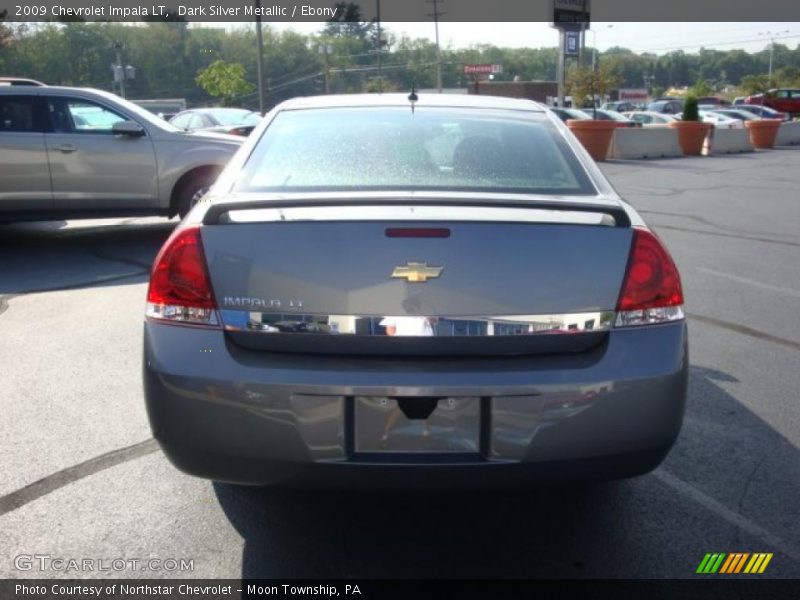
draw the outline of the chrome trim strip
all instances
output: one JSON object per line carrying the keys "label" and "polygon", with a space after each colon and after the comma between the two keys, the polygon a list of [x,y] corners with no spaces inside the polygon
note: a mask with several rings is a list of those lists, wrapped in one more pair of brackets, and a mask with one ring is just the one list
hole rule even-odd
{"label": "chrome trim strip", "polygon": [[272,208],[239,208],[228,213],[227,221],[234,223],[276,222],[295,221],[390,221],[477,222],[549,223],[606,226],[615,226],[613,217],[599,210],[595,212],[588,212],[534,208],[479,207],[471,206],[462,207],[454,212],[453,207],[433,206],[390,206],[365,206],[353,207],[331,206]]}
{"label": "chrome trim strip", "polygon": [[476,337],[576,333],[606,331],[612,329],[616,316],[615,311],[604,311],[556,314],[494,316],[477,317],[473,316],[396,316],[322,315],[233,310],[224,309],[219,311],[225,330],[267,333],[306,333],[339,335],[380,336],[388,335],[385,325],[395,323],[396,335],[449,337],[460,336]]}

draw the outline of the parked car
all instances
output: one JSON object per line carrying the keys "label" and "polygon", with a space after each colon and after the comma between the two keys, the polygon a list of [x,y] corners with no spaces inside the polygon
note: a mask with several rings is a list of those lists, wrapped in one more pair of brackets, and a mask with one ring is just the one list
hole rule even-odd
{"label": "parked car", "polygon": [[0,86],[36,86],[38,87],[46,85],[39,81],[32,79],[27,78],[11,77],[0,77]]}
{"label": "parked car", "polygon": [[616,101],[604,103],[600,108],[604,110],[620,112],[632,111],[638,108],[638,104],[628,101]]}
{"label": "parked car", "polygon": [[560,107],[550,107],[548,108],[564,122],[571,119],[576,120],[584,120],[593,118],[589,114],[579,109],[566,108]]}
{"label": "parked car", "polygon": [[153,434],[172,464],[192,475],[238,483],[412,489],[538,485],[549,477],[586,479],[628,476],[652,470],[663,459],[679,433],[684,412],[689,365],[680,276],[664,245],[629,204],[621,199],[582,146],[553,112],[525,99],[421,93],[294,98],[273,108],[225,169],[207,199],[192,210],[161,249],[155,261],[147,295],[143,369],[145,401]]}
{"label": "parked car", "polygon": [[669,123],[678,120],[675,116],[663,113],[651,111],[631,111],[629,112],[622,112],[623,116],[646,127],[651,126],[665,126]]}
{"label": "parked car", "polygon": [[744,111],[761,118],[778,119],[785,121],[791,120],[791,116],[789,114],[780,112],[765,106],[755,105],[744,104],[736,106],[737,111]]}
{"label": "parked car", "polygon": [[170,119],[170,123],[177,127],[190,131],[201,131],[199,130],[222,132],[246,137],[250,134],[261,119],[261,114],[249,110],[233,108],[199,108],[182,111]]}
{"label": "parked car", "polygon": [[770,90],[765,94],[757,94],[749,96],[745,99],[745,104],[758,105],[763,105],[778,111],[793,115],[800,114],[800,89],[787,89],[774,89]]}
{"label": "parked car", "polygon": [[[717,129],[740,129],[744,128],[742,120],[732,118],[722,114],[717,111],[699,110],[698,113],[702,122],[713,124]],[[682,119],[682,113],[675,116],[678,120]]]}
{"label": "parked car", "polygon": [[710,112],[732,119],[737,120],[742,122],[747,121],[759,120],[763,118],[747,111],[732,108],[728,109],[722,108]]}
{"label": "parked car", "polygon": [[610,111],[602,109],[585,109],[584,112],[591,117],[600,120],[606,120],[615,121],[620,127],[641,127],[641,123],[632,120],[615,111]]}
{"label": "parked car", "polygon": [[746,97],[735,97],[732,103],[733,106],[739,106],[745,104]]}
{"label": "parked car", "polygon": [[731,103],[727,100],[723,98],[715,96],[702,96],[697,98],[698,104],[701,105],[710,105],[718,107],[726,106],[730,106]]}
{"label": "parked car", "polygon": [[683,112],[684,101],[680,99],[660,99],[648,104],[646,108],[649,111],[670,114],[677,114]]}
{"label": "parked car", "polygon": [[224,166],[241,144],[242,138],[212,133],[186,133],[136,105],[105,91],[51,86],[0,86],[0,170],[3,184],[0,188],[0,221],[91,217],[129,214],[184,215],[208,189]]}

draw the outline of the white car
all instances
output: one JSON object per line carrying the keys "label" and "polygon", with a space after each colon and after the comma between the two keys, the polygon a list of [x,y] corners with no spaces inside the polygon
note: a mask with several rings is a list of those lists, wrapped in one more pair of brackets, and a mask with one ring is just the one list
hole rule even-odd
{"label": "white car", "polygon": [[677,121],[676,117],[669,114],[652,111],[630,111],[621,113],[627,118],[636,122],[640,123],[645,127],[662,127],[667,126],[670,122]]}
{"label": "white car", "polygon": [[[717,129],[740,129],[744,128],[743,122],[740,120],[730,118],[715,111],[700,110],[699,113],[700,119],[704,122],[714,124]],[[680,119],[682,115],[675,115]]]}

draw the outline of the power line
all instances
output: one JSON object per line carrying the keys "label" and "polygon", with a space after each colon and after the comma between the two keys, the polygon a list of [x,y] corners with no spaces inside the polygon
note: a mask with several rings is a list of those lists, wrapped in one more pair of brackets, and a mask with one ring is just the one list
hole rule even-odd
{"label": "power line", "polygon": [[[764,41],[763,37],[759,38],[741,39],[738,40],[717,42],[710,42],[706,41],[695,44],[687,43],[682,44],[679,46],[664,46],[645,49],[640,51],[640,53],[662,50],[679,50],[689,48],[703,48],[712,49],[716,46],[730,45],[746,43]],[[793,34],[784,36],[776,37],[773,39],[778,40],[785,39],[800,38],[800,34]]]}

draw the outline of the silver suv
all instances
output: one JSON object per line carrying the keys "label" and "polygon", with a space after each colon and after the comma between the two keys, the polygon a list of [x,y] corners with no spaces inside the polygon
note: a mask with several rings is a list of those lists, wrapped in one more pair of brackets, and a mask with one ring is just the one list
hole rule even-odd
{"label": "silver suv", "polygon": [[220,171],[242,143],[242,138],[220,134],[184,132],[134,104],[112,94],[98,90],[49,86],[0,86],[0,221],[8,221],[129,215],[185,215],[211,185]]}

